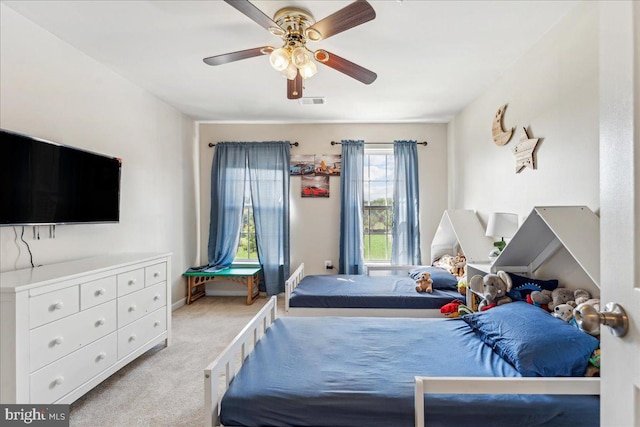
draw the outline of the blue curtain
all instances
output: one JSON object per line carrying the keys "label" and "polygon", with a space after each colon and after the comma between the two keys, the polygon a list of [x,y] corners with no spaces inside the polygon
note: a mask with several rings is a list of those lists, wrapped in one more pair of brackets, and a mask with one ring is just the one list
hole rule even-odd
{"label": "blue curtain", "polygon": [[210,223],[208,250],[208,262],[207,271],[214,271],[228,267],[235,258],[242,221],[244,198],[246,163],[246,145],[242,143],[228,142],[216,143],[211,175],[211,200]]}
{"label": "blue curtain", "polygon": [[421,265],[419,211],[419,186],[417,148],[416,141],[394,141],[394,162],[395,168],[394,191],[394,205],[392,233],[392,247],[391,260],[393,265]]}
{"label": "blue curtain", "polygon": [[342,140],[341,200],[339,274],[364,274],[363,232],[363,190],[364,168],[364,141]]}
{"label": "blue curtain", "polygon": [[288,142],[262,142],[260,143],[248,143],[248,164],[259,260],[262,266],[265,291],[269,295],[274,295],[284,291],[284,283],[289,275],[290,243],[289,212],[290,189],[289,184],[290,146]]}

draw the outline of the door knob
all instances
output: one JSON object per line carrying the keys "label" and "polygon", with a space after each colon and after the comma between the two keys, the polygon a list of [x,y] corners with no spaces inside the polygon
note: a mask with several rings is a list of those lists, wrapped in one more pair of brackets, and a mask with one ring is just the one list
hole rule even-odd
{"label": "door knob", "polygon": [[609,327],[612,334],[617,337],[624,337],[628,331],[629,322],[628,317],[624,309],[619,305],[615,303],[608,303],[605,307],[605,311],[599,312],[591,305],[584,303],[577,306],[574,310],[574,317],[579,328],[592,335],[598,335],[600,330],[600,324],[604,325]]}

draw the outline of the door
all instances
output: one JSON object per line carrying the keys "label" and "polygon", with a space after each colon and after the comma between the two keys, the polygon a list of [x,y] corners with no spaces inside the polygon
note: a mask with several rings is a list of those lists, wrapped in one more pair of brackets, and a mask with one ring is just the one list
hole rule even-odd
{"label": "door", "polygon": [[640,161],[640,52],[640,2],[627,1],[621,2],[600,1],[600,143],[601,297],[603,303],[618,302],[626,311],[630,321],[628,334],[622,338],[615,338],[604,326],[601,331],[602,364],[601,373],[601,426],[606,427],[640,426]]}

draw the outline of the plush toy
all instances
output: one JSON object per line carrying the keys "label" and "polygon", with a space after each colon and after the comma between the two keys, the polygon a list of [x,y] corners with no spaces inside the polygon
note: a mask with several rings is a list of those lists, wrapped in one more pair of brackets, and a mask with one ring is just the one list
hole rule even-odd
{"label": "plush toy", "polygon": [[459,282],[458,280],[457,288],[458,292],[462,295],[466,295],[467,291],[467,285],[466,281],[462,280],[460,280]]}
{"label": "plush toy", "polygon": [[415,288],[417,292],[423,292],[432,293],[433,288],[432,290],[433,281],[431,278],[431,274],[428,272],[422,272],[416,282],[419,285]]}
{"label": "plush toy", "polygon": [[453,318],[459,317],[458,306],[462,305],[462,301],[458,299],[456,299],[451,302],[444,305],[440,308],[440,312],[446,317]]}
{"label": "plush toy", "polygon": [[560,304],[554,308],[552,316],[556,317],[566,322],[570,322],[573,318],[573,311],[576,305],[574,301],[570,301],[564,304]]}
{"label": "plush toy", "polygon": [[552,292],[548,290],[543,290],[541,291],[534,291],[530,293],[530,294],[526,296],[526,300],[528,303],[541,308],[549,312],[548,304],[552,298]]}
{"label": "plush toy", "polygon": [[464,276],[465,275],[466,265],[466,256],[460,253],[455,257],[454,257],[452,262],[453,266],[451,273],[455,276],[459,278]]}
{"label": "plush toy", "polygon": [[591,294],[587,291],[583,289],[577,289],[574,293],[574,301],[576,305],[578,305],[587,301],[591,299]]}
{"label": "plush toy", "polygon": [[490,273],[483,277],[479,275],[473,276],[470,282],[471,289],[482,296],[483,298],[478,307],[481,312],[489,308],[511,302],[513,300],[505,294],[512,288],[512,282],[508,274],[503,271],[498,271],[497,274]]}

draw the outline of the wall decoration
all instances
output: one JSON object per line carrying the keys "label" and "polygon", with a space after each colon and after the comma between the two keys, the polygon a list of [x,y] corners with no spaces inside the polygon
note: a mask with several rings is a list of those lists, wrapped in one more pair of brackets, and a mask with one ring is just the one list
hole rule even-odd
{"label": "wall decoration", "polygon": [[316,175],[323,175],[340,176],[341,168],[341,155],[331,154],[327,154],[323,155],[315,155],[315,160],[314,169]]}
{"label": "wall decoration", "polygon": [[290,158],[290,175],[293,176],[314,174],[314,155],[308,155],[292,154]]}
{"label": "wall decoration", "polygon": [[524,133],[521,137],[519,142],[511,149],[516,158],[516,173],[520,173],[525,167],[529,167],[533,169],[536,169],[534,158],[534,152],[539,142],[539,138],[531,138],[526,128],[523,128]]}
{"label": "wall decoration", "polygon": [[494,118],[492,129],[492,136],[495,144],[499,146],[506,145],[512,137],[515,127],[510,130],[506,131],[504,130],[502,122],[503,116],[507,106],[507,103],[499,108]]}
{"label": "wall decoration", "polygon": [[328,198],[330,194],[330,181],[328,175],[316,175],[314,176],[306,175],[301,177],[301,197],[324,197]]}

